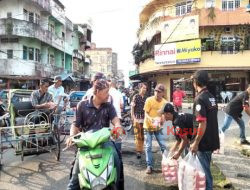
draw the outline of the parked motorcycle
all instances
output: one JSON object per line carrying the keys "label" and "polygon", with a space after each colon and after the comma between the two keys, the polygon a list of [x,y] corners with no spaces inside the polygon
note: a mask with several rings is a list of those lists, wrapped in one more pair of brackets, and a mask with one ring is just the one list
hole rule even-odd
{"label": "parked motorcycle", "polygon": [[103,147],[104,143],[110,140],[111,133],[109,128],[103,128],[95,132],[91,132],[81,133],[73,137],[73,142],[78,147],[79,163],[80,172],[78,176],[81,189],[85,189],[100,190],[104,189],[107,190],[117,190],[116,184],[117,180],[117,170],[114,161],[113,151],[111,147]]}

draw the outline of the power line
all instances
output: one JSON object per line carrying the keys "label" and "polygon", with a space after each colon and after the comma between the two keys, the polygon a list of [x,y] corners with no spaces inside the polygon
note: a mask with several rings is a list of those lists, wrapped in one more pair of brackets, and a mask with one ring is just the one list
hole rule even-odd
{"label": "power line", "polygon": [[[165,43],[162,43],[159,49],[158,48],[158,52],[163,46],[170,38],[176,30],[182,21],[187,15],[186,13],[185,16],[184,14],[178,23],[168,37],[164,42]],[[191,9],[193,7],[194,3],[196,0],[194,0],[191,5]]]}

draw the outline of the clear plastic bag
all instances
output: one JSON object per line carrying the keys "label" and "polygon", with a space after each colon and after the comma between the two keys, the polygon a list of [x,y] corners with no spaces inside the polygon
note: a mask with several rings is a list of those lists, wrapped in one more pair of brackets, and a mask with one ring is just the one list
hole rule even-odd
{"label": "clear plastic bag", "polygon": [[178,176],[178,184],[179,190],[205,190],[206,188],[206,181],[205,174],[198,158],[197,155],[192,155],[192,153],[190,151],[185,158],[179,163]]}
{"label": "clear plastic bag", "polygon": [[163,176],[166,182],[172,184],[177,184],[178,182],[178,163],[180,159],[177,160],[173,159],[172,158],[174,154],[173,152],[166,153],[168,152],[164,151],[162,158],[162,170]]}

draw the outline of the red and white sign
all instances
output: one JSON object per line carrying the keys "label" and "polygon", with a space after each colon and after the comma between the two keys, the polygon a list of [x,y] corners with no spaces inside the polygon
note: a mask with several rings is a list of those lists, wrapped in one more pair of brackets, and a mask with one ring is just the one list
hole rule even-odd
{"label": "red and white sign", "polygon": [[167,65],[176,64],[176,45],[175,43],[171,43],[169,44],[165,44],[155,45],[154,58],[155,56],[155,62],[160,65]]}

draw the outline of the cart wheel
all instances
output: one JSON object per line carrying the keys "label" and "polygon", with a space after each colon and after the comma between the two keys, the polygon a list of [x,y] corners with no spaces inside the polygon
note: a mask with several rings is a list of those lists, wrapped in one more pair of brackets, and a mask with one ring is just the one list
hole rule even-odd
{"label": "cart wheel", "polygon": [[60,143],[59,138],[60,140],[60,134],[57,127],[54,127],[53,132],[53,143],[54,141],[53,145],[50,146],[53,146],[53,151],[55,155],[56,160],[59,161],[60,159],[60,154],[61,152],[60,147]]}

